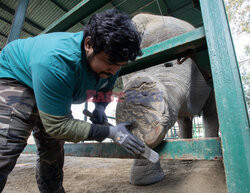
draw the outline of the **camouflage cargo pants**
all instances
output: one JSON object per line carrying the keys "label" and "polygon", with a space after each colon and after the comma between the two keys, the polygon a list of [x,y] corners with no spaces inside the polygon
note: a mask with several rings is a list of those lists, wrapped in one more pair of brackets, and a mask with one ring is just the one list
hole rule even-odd
{"label": "camouflage cargo pants", "polygon": [[19,156],[27,144],[27,140],[33,130],[33,134],[37,148],[39,157],[37,161],[36,170],[36,178],[40,192],[45,193],[55,192],[58,193],[65,192],[62,186],[63,176],[64,148],[63,150],[64,141],[55,140],[46,133],[38,114],[33,92],[30,88],[24,86],[17,81],[12,79],[0,79],[0,193],[3,189],[7,180],[8,175],[14,167]]}

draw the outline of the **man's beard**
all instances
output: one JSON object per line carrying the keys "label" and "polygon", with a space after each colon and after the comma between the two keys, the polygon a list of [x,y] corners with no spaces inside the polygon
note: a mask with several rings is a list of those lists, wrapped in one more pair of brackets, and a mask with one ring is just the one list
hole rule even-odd
{"label": "man's beard", "polygon": [[99,76],[99,78],[101,74],[104,74],[108,76],[109,77],[110,77],[114,74],[103,72],[105,71],[102,71],[96,74],[100,75]]}
{"label": "man's beard", "polygon": [[92,68],[90,64],[90,63],[92,60],[94,56],[93,52],[92,54],[86,56],[88,61],[89,67],[99,78],[101,78],[100,75],[103,74],[104,74],[108,76],[108,78],[112,76],[113,74],[112,73],[108,73],[104,71],[102,71],[98,73],[95,72]]}

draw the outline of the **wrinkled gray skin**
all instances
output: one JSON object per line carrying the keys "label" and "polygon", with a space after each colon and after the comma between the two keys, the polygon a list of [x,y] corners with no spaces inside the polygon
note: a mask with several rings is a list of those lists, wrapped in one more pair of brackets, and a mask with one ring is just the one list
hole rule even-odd
{"label": "wrinkled gray skin", "polygon": [[[147,144],[154,147],[160,143],[164,137],[166,133],[175,123],[177,120],[180,130],[179,136],[182,138],[192,138],[192,120],[193,116],[202,114],[205,131],[205,137],[214,137],[218,136],[218,127],[219,127],[213,90],[208,85],[204,79],[197,66],[192,59],[189,58],[181,64],[177,64],[176,60],[170,62],[173,67],[167,67],[163,64],[159,65],[127,75],[122,77],[124,88],[124,92],[131,89],[134,89],[138,91],[144,91],[153,87],[163,92],[164,104],[157,105],[145,104],[134,104],[130,107],[129,104],[118,104],[117,109],[117,115],[121,115],[118,121],[121,122],[128,117],[122,115],[131,114],[129,109],[134,108],[136,112],[132,116],[136,118],[137,114],[141,113],[145,115],[150,116],[149,120],[153,120],[152,114],[157,115],[157,121],[163,127],[162,133],[155,144]],[[165,17],[148,14],[138,14],[133,19],[133,20],[144,34],[141,47],[144,48],[194,29],[192,25],[184,21],[172,17],[164,16]],[[131,170],[130,183],[136,185],[146,185],[158,182],[164,179],[164,173],[160,166],[160,163],[153,164],[146,160],[139,159],[135,159]],[[141,124],[141,127],[147,127],[147,122]]]}

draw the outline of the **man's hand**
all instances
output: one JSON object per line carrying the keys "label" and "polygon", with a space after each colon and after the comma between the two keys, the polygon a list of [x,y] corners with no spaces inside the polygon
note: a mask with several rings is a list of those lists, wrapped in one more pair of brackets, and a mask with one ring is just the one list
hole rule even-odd
{"label": "man's hand", "polygon": [[108,121],[107,117],[105,113],[105,108],[106,108],[105,104],[104,104],[100,103],[102,104],[97,104],[95,105],[95,109],[92,114],[94,115],[89,119],[91,120],[93,124],[104,124],[105,121]]}
{"label": "man's hand", "polygon": [[140,154],[144,152],[145,146],[143,142],[134,136],[127,130],[126,126],[128,126],[132,124],[130,123],[122,123],[115,126],[110,126],[109,129],[110,129],[109,132],[110,132],[108,137],[112,139],[117,143],[121,145],[126,150],[130,153],[134,155],[135,154]]}

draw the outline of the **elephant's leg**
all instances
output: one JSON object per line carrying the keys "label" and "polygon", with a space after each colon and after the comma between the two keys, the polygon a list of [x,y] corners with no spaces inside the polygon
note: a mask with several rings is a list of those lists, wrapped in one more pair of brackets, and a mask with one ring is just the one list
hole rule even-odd
{"label": "elephant's leg", "polygon": [[216,103],[215,98],[214,91],[212,91],[207,101],[206,105],[203,109],[203,121],[205,132],[205,137],[218,137],[219,124],[218,119],[217,111],[216,107]]}
{"label": "elephant's leg", "polygon": [[175,116],[173,116],[169,110],[168,103],[164,99],[164,95],[161,90],[165,87],[154,77],[147,73],[142,73],[139,75],[134,75],[131,79],[126,85],[125,89],[123,91],[124,96],[121,101],[117,104],[116,113],[116,123],[127,122],[131,121],[135,123],[131,132],[138,138],[145,142],[150,148],[156,147],[164,138],[166,134],[166,125],[170,125],[176,121]]}
{"label": "elephant's leg", "polygon": [[188,117],[179,117],[177,121],[177,122],[179,126],[179,137],[182,138],[192,138],[192,118]]}
{"label": "elephant's leg", "polygon": [[159,182],[163,180],[164,178],[164,173],[160,165],[160,161],[159,160],[156,164],[152,163],[146,159],[135,159],[132,166],[130,176],[130,183],[134,185],[147,185]]}

